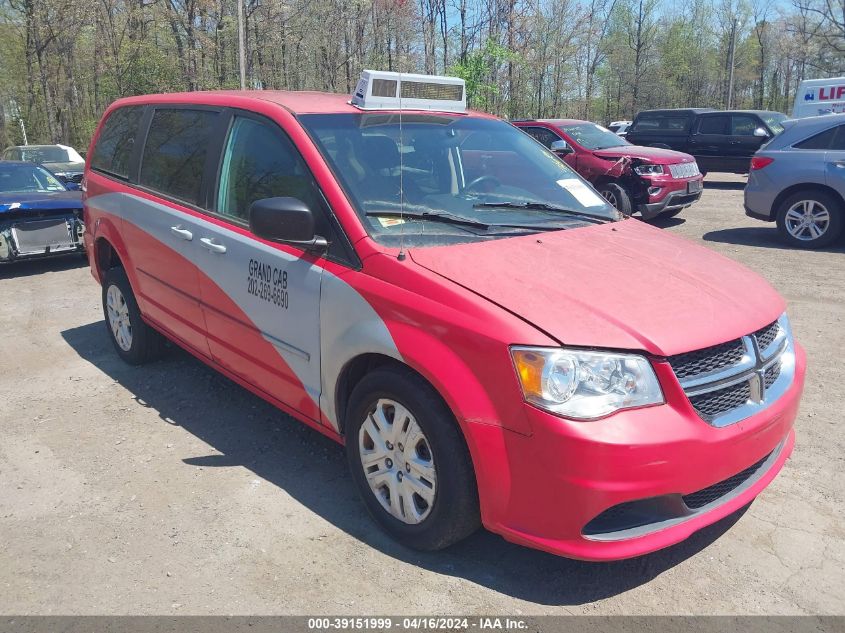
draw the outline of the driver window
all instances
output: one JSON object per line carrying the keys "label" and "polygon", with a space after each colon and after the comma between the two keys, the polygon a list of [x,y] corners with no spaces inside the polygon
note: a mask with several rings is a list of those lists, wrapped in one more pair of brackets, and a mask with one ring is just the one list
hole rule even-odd
{"label": "driver window", "polygon": [[322,215],[320,198],[311,174],[289,139],[270,125],[245,117],[235,117],[225,148],[219,182],[216,207],[217,213],[242,223],[248,222],[249,207],[254,201],[271,197],[293,197],[305,202],[312,210],[319,226]]}

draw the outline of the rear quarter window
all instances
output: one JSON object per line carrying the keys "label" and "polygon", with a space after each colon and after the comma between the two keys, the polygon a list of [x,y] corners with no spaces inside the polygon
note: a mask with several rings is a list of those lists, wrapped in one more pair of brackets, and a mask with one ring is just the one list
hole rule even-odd
{"label": "rear quarter window", "polygon": [[129,178],[129,165],[133,151],[139,125],[143,112],[143,106],[129,106],[113,111],[103,125],[92,153],[90,164],[92,169],[125,179]]}
{"label": "rear quarter window", "polygon": [[208,148],[218,116],[217,111],[184,109],[157,109],[153,116],[144,146],[139,182],[144,186],[168,196],[193,204],[199,204],[202,180]]}
{"label": "rear quarter window", "polygon": [[840,128],[833,127],[816,134],[804,140],[794,144],[795,149],[818,150],[831,149],[834,143],[834,140],[837,135],[837,130],[842,128],[845,132],[845,126],[840,126]]}
{"label": "rear quarter window", "polygon": [[638,117],[631,127],[629,132],[638,133],[683,134],[687,131],[689,124],[689,118],[684,115],[656,114]]}

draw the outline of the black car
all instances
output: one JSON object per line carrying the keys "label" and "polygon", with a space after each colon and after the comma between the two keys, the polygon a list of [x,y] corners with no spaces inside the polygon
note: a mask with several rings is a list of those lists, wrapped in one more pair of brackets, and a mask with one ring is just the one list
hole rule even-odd
{"label": "black car", "polygon": [[636,116],[626,138],[632,144],[668,148],[694,155],[702,173],[713,172],[748,173],[751,156],[766,142],[783,130],[781,122],[787,118],[783,113],[759,110],[741,110],[721,111],[712,109],[694,108],[643,111]]}

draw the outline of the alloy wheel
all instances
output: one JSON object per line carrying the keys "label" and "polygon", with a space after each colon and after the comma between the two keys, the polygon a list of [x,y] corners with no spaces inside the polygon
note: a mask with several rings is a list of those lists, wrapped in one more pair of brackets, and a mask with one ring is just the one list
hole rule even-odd
{"label": "alloy wheel", "polygon": [[802,241],[813,241],[822,237],[827,231],[830,225],[830,214],[827,208],[816,200],[809,199],[797,202],[790,207],[785,214],[784,223],[789,234],[796,239]]}

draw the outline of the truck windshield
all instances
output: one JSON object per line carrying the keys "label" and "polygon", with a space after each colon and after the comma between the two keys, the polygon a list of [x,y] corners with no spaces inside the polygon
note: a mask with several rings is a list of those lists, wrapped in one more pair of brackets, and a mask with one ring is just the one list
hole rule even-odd
{"label": "truck windshield", "polygon": [[529,136],[503,121],[462,115],[436,114],[403,114],[401,123],[397,112],[299,115],[299,120],[307,130],[339,180],[367,230],[376,240],[391,242],[391,237],[401,233],[404,238],[447,234],[471,240],[530,231],[563,229],[620,219],[620,214],[564,163]]}
{"label": "truck windshield", "polygon": [[622,146],[631,144],[626,141],[609,130],[599,125],[591,123],[585,122],[584,123],[564,125],[560,128],[577,143],[587,149],[594,150],[598,150]]}
{"label": "truck windshield", "polygon": [[766,124],[772,131],[776,135],[781,133],[784,129],[781,123],[787,118],[785,114],[770,112],[772,113],[765,113],[761,114],[761,117]]}
{"label": "truck windshield", "polygon": [[45,147],[26,147],[20,148],[21,159],[26,161],[38,163],[51,163],[68,162],[73,160],[69,155],[68,151],[62,148],[53,146]]}

